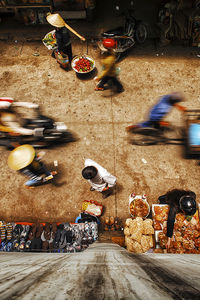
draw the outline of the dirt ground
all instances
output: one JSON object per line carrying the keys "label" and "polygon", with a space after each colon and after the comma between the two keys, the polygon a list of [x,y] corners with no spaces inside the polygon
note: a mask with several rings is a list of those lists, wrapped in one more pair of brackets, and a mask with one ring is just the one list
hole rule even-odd
{"label": "dirt ground", "polygon": [[[200,70],[197,49],[174,47],[164,49],[156,49],[152,43],[148,42],[143,46],[134,48],[119,64],[121,69],[120,78],[125,90],[122,94],[113,94],[107,91],[98,93],[94,91],[95,84],[92,78],[85,80],[78,78],[74,71],[65,72],[61,69],[41,42],[2,42],[0,44],[0,64],[1,96],[12,97],[18,101],[31,101],[40,105],[44,114],[65,122],[69,129],[80,138],[77,142],[47,150],[44,160],[49,167],[53,169],[53,161],[58,160],[58,174],[54,182],[45,186],[41,186],[31,190],[24,189],[23,184],[26,178],[8,168],[7,161],[9,152],[2,147],[0,149],[1,158],[0,162],[1,176],[0,203],[0,219],[15,221],[44,221],[73,222],[81,210],[82,200],[96,200],[104,204],[103,220],[108,215],[118,216],[123,219],[129,217],[128,204],[129,193],[146,194],[150,204],[155,203],[160,195],[174,188],[191,189],[200,197],[199,179],[200,168],[196,160],[187,160],[182,157],[183,147],[174,145],[161,145],[142,147],[128,144],[125,126],[145,119],[148,111],[155,102],[159,96],[175,91],[180,91],[184,93],[186,99],[184,105],[191,109],[200,108],[200,88],[199,84]],[[81,173],[86,158],[91,158],[107,169],[112,174],[117,177],[117,190],[115,194],[104,200],[99,192],[90,192],[88,182],[82,178]],[[101,70],[100,66],[99,51],[93,43],[84,43],[73,41],[73,55],[86,53],[95,59],[97,71]],[[166,118],[174,124],[183,124],[183,115],[174,109]]]}

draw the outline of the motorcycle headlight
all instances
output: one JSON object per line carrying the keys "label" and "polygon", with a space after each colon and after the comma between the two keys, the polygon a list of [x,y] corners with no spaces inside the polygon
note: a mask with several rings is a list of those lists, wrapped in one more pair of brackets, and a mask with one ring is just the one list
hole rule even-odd
{"label": "motorcycle headlight", "polygon": [[66,131],[67,130],[67,126],[62,122],[57,122],[55,123],[56,127],[56,130],[61,131]]}

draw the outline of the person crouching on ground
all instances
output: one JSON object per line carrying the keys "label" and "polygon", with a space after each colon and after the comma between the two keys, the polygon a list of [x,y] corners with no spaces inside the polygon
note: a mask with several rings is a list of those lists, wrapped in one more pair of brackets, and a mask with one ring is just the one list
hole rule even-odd
{"label": "person crouching on ground", "polygon": [[116,62],[116,58],[114,53],[112,49],[116,47],[116,44],[114,40],[110,39],[104,39],[103,42],[103,46],[108,50],[104,54],[103,53],[104,57],[101,62],[102,63],[102,67],[103,69],[100,75],[93,79],[99,82],[96,87],[95,89],[96,91],[100,91],[104,90],[104,85],[110,80],[115,88],[116,86],[116,91],[119,93],[124,91],[122,84],[120,82],[117,77]]}
{"label": "person crouching on ground", "polygon": [[[9,167],[13,170],[16,170],[28,177],[29,177],[29,181],[25,182],[24,187],[29,188],[39,185],[40,185],[54,178],[52,177],[58,173],[55,171],[50,172],[46,167],[41,161],[41,160],[45,153],[46,152],[42,151],[37,154],[36,155],[35,150],[31,145],[25,144],[15,148],[10,154],[8,158],[8,163]],[[41,176],[45,174],[45,177]]]}
{"label": "person crouching on ground", "polygon": [[169,207],[169,211],[167,223],[167,234],[168,240],[165,248],[169,248],[170,246],[173,233],[174,225],[177,213],[181,212],[188,216],[193,216],[195,213],[197,209],[196,199],[196,195],[194,192],[190,191],[174,189],[161,196],[157,199],[160,204],[168,204],[170,208]]}
{"label": "person crouching on ground", "polygon": [[102,193],[102,198],[106,198],[112,194],[113,192],[113,188],[116,184],[116,177],[112,175],[105,169],[97,163],[94,161],[90,159],[86,159],[85,162],[85,167],[82,171],[82,176],[89,182],[91,186],[90,190],[93,191],[98,191]]}

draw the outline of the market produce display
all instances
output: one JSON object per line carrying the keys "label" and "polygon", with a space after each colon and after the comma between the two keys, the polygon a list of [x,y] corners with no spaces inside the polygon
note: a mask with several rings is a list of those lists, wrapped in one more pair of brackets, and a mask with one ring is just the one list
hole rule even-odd
{"label": "market produce display", "polygon": [[152,209],[153,213],[154,227],[156,231],[155,234],[155,238],[157,243],[157,247],[161,248],[160,252],[177,253],[189,253],[200,254],[200,230],[199,215],[197,210],[194,216],[187,216],[182,213],[177,213],[174,227],[174,231],[170,248],[166,250],[167,236],[166,237],[167,229],[167,222],[169,209],[168,205],[153,205]]}
{"label": "market produce display", "polygon": [[132,217],[139,217],[146,218],[148,215],[150,211],[150,208],[145,195],[142,196],[140,195],[131,194],[129,197],[129,207],[130,213]]}
{"label": "market produce display", "polygon": [[74,71],[78,73],[82,73],[82,74],[91,72],[95,67],[95,63],[93,59],[86,55],[82,56],[76,56],[72,61],[71,65]]}
{"label": "market produce display", "polygon": [[154,246],[153,240],[154,230],[153,225],[153,221],[150,219],[143,220],[141,217],[138,217],[135,219],[128,218],[126,221],[124,230],[125,240],[125,245],[127,249],[129,252],[140,253],[144,253],[146,252]]}

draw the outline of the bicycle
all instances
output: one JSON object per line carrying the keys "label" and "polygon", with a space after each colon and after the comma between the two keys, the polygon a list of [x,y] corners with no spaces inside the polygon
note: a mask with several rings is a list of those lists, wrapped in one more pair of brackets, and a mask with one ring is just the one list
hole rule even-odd
{"label": "bicycle", "polygon": [[134,128],[131,132],[130,143],[133,144],[141,146],[146,146],[160,144],[166,144],[183,145],[185,142],[185,138],[184,129],[181,127],[176,126],[162,122],[161,121],[158,128],[152,127],[148,127]]}

